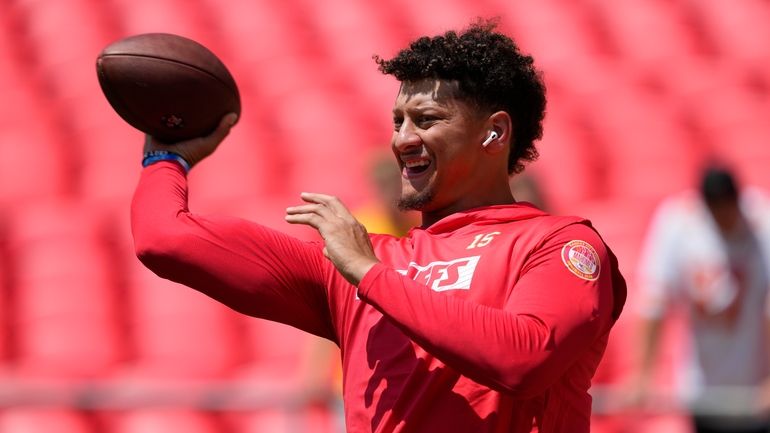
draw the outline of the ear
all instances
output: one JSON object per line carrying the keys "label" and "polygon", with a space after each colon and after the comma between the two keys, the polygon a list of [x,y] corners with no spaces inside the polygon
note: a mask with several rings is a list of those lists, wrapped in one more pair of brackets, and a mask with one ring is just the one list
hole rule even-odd
{"label": "ear", "polygon": [[[489,134],[493,131],[495,132],[497,137],[491,140],[484,146],[485,151],[492,154],[504,152],[512,140],[512,122],[508,113],[504,111],[499,111],[490,115],[488,119],[487,134]],[[490,136],[488,135],[484,137],[485,140]]]}

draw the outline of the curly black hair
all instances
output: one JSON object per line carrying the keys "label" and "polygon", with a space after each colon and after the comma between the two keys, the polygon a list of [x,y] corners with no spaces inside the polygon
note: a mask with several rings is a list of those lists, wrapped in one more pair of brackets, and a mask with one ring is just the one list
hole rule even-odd
{"label": "curly black hair", "polygon": [[460,33],[450,31],[434,37],[419,37],[389,61],[373,56],[381,72],[393,76],[400,81],[416,81],[427,78],[457,81],[459,85],[459,97],[490,113],[497,111],[505,111],[511,116],[514,129],[514,137],[508,163],[508,174],[521,172],[524,168],[524,161],[534,161],[539,156],[534,141],[542,137],[542,124],[545,114],[546,99],[545,88],[540,72],[534,67],[533,57],[521,53],[514,41],[507,36],[496,31],[497,23],[493,20],[478,20]]}

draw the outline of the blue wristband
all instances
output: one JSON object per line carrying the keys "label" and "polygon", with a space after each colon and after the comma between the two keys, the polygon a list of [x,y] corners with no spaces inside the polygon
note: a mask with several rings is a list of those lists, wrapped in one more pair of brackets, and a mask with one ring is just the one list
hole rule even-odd
{"label": "blue wristband", "polygon": [[161,150],[146,152],[143,157],[142,164],[143,167],[146,167],[157,162],[164,161],[172,161],[176,162],[181,165],[185,173],[188,173],[190,169],[190,164],[180,155],[169,151]]}

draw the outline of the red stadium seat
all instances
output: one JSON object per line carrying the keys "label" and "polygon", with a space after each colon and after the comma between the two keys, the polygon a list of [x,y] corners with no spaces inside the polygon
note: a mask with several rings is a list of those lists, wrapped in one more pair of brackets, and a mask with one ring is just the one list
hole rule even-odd
{"label": "red stadium seat", "polygon": [[497,6],[492,15],[500,15],[505,29],[509,30],[523,52],[533,55],[539,68],[573,75],[573,65],[579,62],[596,62],[603,53],[602,47],[592,33],[592,28],[586,18],[585,10],[581,8],[574,2],[532,0],[518,1],[514,3],[503,0],[496,0],[492,2]]}
{"label": "red stadium seat", "polygon": [[[307,37],[307,24],[300,21],[305,17],[295,9],[293,2],[256,2],[245,0],[234,0],[228,3],[228,8],[223,8],[216,0],[204,0],[203,8],[208,12],[212,20],[218,23],[224,45],[228,47],[233,62],[242,63],[245,67],[244,71],[252,74],[259,73],[262,67],[269,67],[272,62],[280,63],[291,58],[301,61],[311,53],[314,42],[312,38]],[[282,86],[281,82],[265,82],[265,86]],[[286,75],[282,81],[292,82],[291,77]]]}
{"label": "red stadium seat", "polygon": [[591,142],[584,129],[580,127],[569,105],[565,104],[550,110],[545,121],[543,140],[536,144],[540,155],[537,161],[526,167],[526,172],[532,173],[542,185],[544,197],[551,211],[558,213],[572,213],[575,205],[586,200],[601,198],[605,193],[603,171],[604,160],[601,155],[593,151]]}
{"label": "red stadium seat", "polygon": [[727,70],[719,74],[714,74],[710,83],[689,96],[686,107],[694,125],[707,142],[713,155],[735,165],[738,170],[744,164],[752,165],[756,161],[770,162],[770,127],[766,121],[770,110],[770,102],[765,98],[758,98],[755,90],[744,85],[740,76],[733,71]]}
{"label": "red stadium seat", "polygon": [[607,186],[610,197],[622,197],[635,201],[656,202],[665,196],[691,186],[695,179],[705,153],[702,143],[693,139],[683,127],[678,113],[671,107],[667,107],[652,95],[646,94],[628,86],[624,86],[604,95],[596,97],[585,106],[585,111],[590,114],[589,122],[597,140],[597,151],[605,155],[608,178]]}
{"label": "red stadium seat", "polygon": [[[477,17],[485,17],[500,13],[503,8],[499,8],[489,2],[479,1],[474,2],[461,0],[454,0],[444,1],[436,0],[422,1],[418,3],[401,0],[393,0],[389,6],[399,12],[400,21],[406,22],[412,30],[407,36],[410,40],[419,35],[426,34],[434,35],[459,27],[464,27]],[[403,40],[402,46],[409,40]]]}
{"label": "red stadium seat", "polygon": [[317,390],[312,387],[320,385],[327,377],[330,381],[335,360],[326,351],[318,349],[318,338],[285,325],[260,319],[247,319],[245,325],[250,333],[244,342],[251,355],[250,361],[233,377],[243,389],[231,395],[231,403],[238,407],[260,409],[251,416],[246,417],[252,422],[288,422],[298,414],[285,413],[286,408],[315,402]]}
{"label": "red stadium seat", "polygon": [[76,188],[79,197],[95,205],[127,210],[141,171],[142,148],[144,141],[144,135],[127,124],[107,105],[104,97],[99,94],[97,98],[87,98],[93,106],[101,107],[103,113],[89,120],[83,117],[74,126],[79,128],[75,131],[80,150],[78,181]]}
{"label": "red stadium seat", "polygon": [[38,88],[38,82],[19,56],[19,44],[10,29],[4,25],[0,27],[0,58],[4,59],[0,64],[0,79],[3,83],[3,104],[0,104],[0,152],[3,156],[0,160],[0,205],[22,202],[64,194],[70,187],[66,177],[67,165],[61,138],[57,133],[55,119],[47,110],[47,106]]}
{"label": "red stadium seat", "polygon": [[291,175],[287,180],[293,182],[287,192],[296,197],[301,191],[321,192],[340,196],[349,203],[362,199],[361,192],[357,187],[366,169],[366,158],[361,157],[373,146],[383,146],[378,142],[385,142],[389,137],[389,132],[382,131],[382,138],[378,139],[379,131],[369,131],[366,122],[357,122],[353,119],[354,114],[345,110],[333,96],[320,91],[308,91],[301,94],[294,94],[281,99],[275,107],[280,130],[290,153],[290,162],[293,166],[287,167]]}
{"label": "red stadium seat", "polygon": [[245,342],[250,354],[251,363],[248,368],[254,367],[255,371],[264,372],[269,376],[294,377],[302,373],[302,369],[306,367],[304,363],[308,358],[309,352],[316,337],[286,325],[261,319],[246,318],[247,338]]}
{"label": "red stadium seat", "polygon": [[767,169],[768,165],[770,162],[770,157],[766,157],[759,158],[750,158],[742,160],[738,163],[734,163],[741,182],[743,185],[756,187],[764,189],[766,191],[770,190],[770,173]]}
{"label": "red stadium seat", "polygon": [[200,212],[202,206],[212,209],[217,209],[240,202],[257,201],[268,195],[280,195],[286,183],[285,179],[286,171],[280,157],[272,154],[275,149],[281,148],[283,144],[257,129],[250,118],[241,120],[233,129],[230,134],[214,155],[198,166],[189,175],[191,209]]}
{"label": "red stadium seat", "polygon": [[[71,154],[76,154],[82,151],[81,137],[75,132],[83,128],[83,121],[88,122],[92,117],[89,113],[99,106],[93,102],[98,98],[104,99],[101,95],[95,72],[95,64],[96,56],[107,43],[112,41],[117,33],[110,25],[108,17],[104,16],[100,3],[89,0],[76,0],[65,2],[46,0],[16,2],[16,8],[24,22],[25,32],[20,39],[33,51],[34,68],[45,88],[47,109],[56,116],[62,131],[72,135],[74,130],[76,137],[67,136],[66,150]],[[89,25],[73,26],[72,22],[90,23]],[[74,178],[78,173],[72,172]]]}
{"label": "red stadium seat", "polygon": [[41,124],[35,125],[20,121],[12,125],[0,125],[0,152],[3,156],[0,160],[0,204],[4,205],[19,204],[36,200],[44,200],[66,195],[71,193],[72,187],[68,177],[68,163],[65,157],[60,138],[47,122],[47,116],[43,113],[28,110],[27,115],[40,114]]}
{"label": "red stadium seat", "polygon": [[99,216],[93,209],[70,203],[50,202],[43,205],[21,208],[12,214],[12,236],[9,243],[15,266],[14,313],[13,331],[18,345],[18,356],[16,360],[20,372],[25,375],[65,378],[96,377],[107,375],[123,356],[123,343],[120,328],[120,315],[117,306],[117,289],[112,278],[109,256],[102,243]]}
{"label": "red stadium seat", "polygon": [[[95,60],[101,49],[117,37],[117,29],[109,28],[110,19],[99,5],[89,0],[78,0],[66,3],[44,0],[34,2],[20,2],[19,13],[25,17],[29,30],[25,37],[35,54],[35,66],[50,93],[47,110],[60,120],[60,130],[66,134],[66,150],[71,170],[68,174],[75,194],[100,200],[126,199],[135,183],[136,162],[141,152],[142,137],[134,138],[130,144],[132,130],[112,110],[100,90],[95,71]],[[71,26],[71,20],[62,20],[61,16],[70,16],[72,21],[91,23],[87,26]],[[132,170],[129,175],[126,169],[130,162]]]}
{"label": "red stadium seat", "polygon": [[216,418],[209,413],[190,409],[174,408],[147,408],[127,411],[112,418],[110,424],[110,433],[163,433],[174,432],[197,433],[220,433],[225,431],[224,426],[219,423]]}
{"label": "red stadium seat", "polygon": [[132,337],[136,357],[126,373],[131,377],[165,380],[207,380],[224,378],[242,361],[241,346],[236,313],[213,300],[187,287],[162,279],[143,267],[136,261],[130,268],[129,302],[127,306],[129,313],[129,331]]}
{"label": "red stadium seat", "polygon": [[[409,40],[409,21],[399,14],[397,19],[391,7],[385,7],[380,3],[360,3],[338,0],[322,3],[304,0],[299,2],[314,18],[313,23],[319,36],[318,42],[324,53],[339,69],[340,73],[355,76],[368,69],[376,71],[376,66],[371,56],[376,53],[386,57],[393,55]],[[432,17],[437,17],[435,9]],[[418,5],[412,4],[412,9]],[[413,11],[419,15],[419,10]],[[431,4],[425,7],[432,8]]]}
{"label": "red stadium seat", "polygon": [[681,9],[673,2],[634,0],[624,2],[622,6],[601,1],[589,1],[586,9],[591,10],[597,15],[596,19],[607,32],[604,37],[613,44],[621,60],[631,67],[657,70],[661,63],[668,64],[689,59],[700,54],[700,41],[697,34],[689,26]]}
{"label": "red stadium seat", "polygon": [[[31,104],[14,104],[10,102],[4,105],[13,109],[17,114],[0,112],[0,120],[9,122],[9,127],[0,129],[7,135],[0,143],[31,142],[25,146],[16,146],[15,158],[5,158],[9,169],[0,170],[5,176],[19,176],[15,183],[27,188],[31,185],[58,189],[69,194],[77,194],[79,172],[75,170],[80,160],[81,137],[72,135],[72,131],[78,129],[80,121],[93,105],[85,96],[98,96],[98,85],[95,79],[94,64],[96,55],[110,35],[96,7],[86,0],[78,0],[66,3],[43,0],[31,2],[16,2],[11,9],[24,33],[15,33],[12,46],[18,51],[24,51],[27,56],[25,63],[16,66],[23,69],[18,85],[8,82],[8,88],[31,100]],[[30,160],[33,154],[42,166],[36,171],[27,170],[26,176],[22,170],[28,166],[21,161]],[[37,182],[30,182],[25,178],[34,175],[42,178]],[[71,22],[88,22],[89,26],[72,26]]]}
{"label": "red stadium seat", "polygon": [[19,407],[0,410],[0,433],[97,433],[85,415],[66,408],[44,408]]}
{"label": "red stadium seat", "polygon": [[122,32],[121,36],[125,36],[143,33],[157,32],[172,33],[196,40],[213,49],[214,29],[205,9],[199,5],[193,6],[182,0],[167,0],[163,1],[145,0],[110,0],[111,6],[116,13]]}
{"label": "red stadium seat", "polygon": [[[287,51],[291,52],[291,44],[298,40],[287,38],[293,29],[289,27],[284,23],[278,6],[271,2],[256,2],[245,0],[234,0],[228,3],[228,7],[221,7],[221,3],[214,0],[203,0],[203,6],[210,14],[211,19],[218,23],[227,23],[221,26],[222,37],[230,52],[235,53],[234,60],[249,64],[253,62],[276,57]],[[275,41],[279,43],[270,43]]]}
{"label": "red stadium seat", "polygon": [[288,409],[268,408],[235,414],[229,414],[227,417],[234,433],[268,432],[273,433],[288,433],[301,432],[324,433],[336,433],[344,431],[341,420],[335,419],[335,415],[325,408],[312,406],[307,408],[297,409]]}
{"label": "red stadium seat", "polygon": [[2,216],[0,219],[0,378],[5,374],[5,370],[11,354],[11,336],[10,327],[12,323],[12,316],[13,312],[10,305],[11,295],[9,281],[11,277],[9,270],[8,255],[5,251],[5,246],[4,233],[6,229]]}
{"label": "red stadium seat", "polygon": [[770,58],[770,47],[766,42],[770,37],[770,26],[766,26],[770,19],[770,6],[762,0],[747,0],[734,4],[715,0],[684,2],[691,9],[693,15],[708,36],[717,46],[719,56],[730,62],[736,62],[748,65],[762,67],[763,62],[766,71],[766,64]]}
{"label": "red stadium seat", "polygon": [[[393,56],[412,36],[408,21],[399,13],[393,13],[397,8],[377,2],[357,4],[342,0],[339,4],[302,1],[299,6],[313,16],[314,33],[321,61],[314,70],[323,69],[323,75],[331,83],[323,86],[330,90],[327,97],[349,114],[345,118],[358,118],[371,112],[363,121],[369,130],[381,132],[385,138],[391,127],[389,113],[398,90],[398,82],[392,77],[382,75],[372,57],[376,54],[386,58]],[[408,9],[418,6],[413,3]],[[359,107],[368,107],[364,111]]]}
{"label": "red stadium seat", "polygon": [[267,409],[234,414],[228,417],[232,426],[233,433],[269,432],[274,433],[291,433],[297,431],[311,431],[309,430],[298,430],[298,425],[297,414],[286,410],[265,408]]}

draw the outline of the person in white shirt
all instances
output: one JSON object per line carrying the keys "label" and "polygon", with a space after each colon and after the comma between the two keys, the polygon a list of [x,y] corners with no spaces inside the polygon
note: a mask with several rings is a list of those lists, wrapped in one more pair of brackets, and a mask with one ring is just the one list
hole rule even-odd
{"label": "person in white shirt", "polygon": [[768,297],[770,286],[770,202],[763,192],[755,189],[740,189],[731,171],[716,166],[704,170],[699,191],[688,191],[667,199],[657,209],[646,237],[639,269],[641,299],[639,311],[643,319],[641,383],[648,383],[651,377],[661,325],[667,309],[674,301],[686,309],[691,337],[690,364],[677,376],[684,401],[691,411],[696,432],[770,432],[770,419],[763,396],[767,394],[770,372],[770,311]]}

